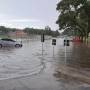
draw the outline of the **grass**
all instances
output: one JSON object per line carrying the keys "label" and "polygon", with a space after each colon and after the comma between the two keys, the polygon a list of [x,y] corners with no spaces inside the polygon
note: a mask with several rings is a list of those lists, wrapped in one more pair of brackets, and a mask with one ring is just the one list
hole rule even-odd
{"label": "grass", "polygon": [[0,35],[0,38],[8,38],[8,36],[6,35]]}

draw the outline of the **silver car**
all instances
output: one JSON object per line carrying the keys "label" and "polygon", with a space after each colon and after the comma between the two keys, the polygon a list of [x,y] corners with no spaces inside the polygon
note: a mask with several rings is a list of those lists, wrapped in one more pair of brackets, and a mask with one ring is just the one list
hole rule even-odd
{"label": "silver car", "polygon": [[4,39],[0,39],[0,48],[10,46],[18,47],[22,47],[22,44],[14,40],[7,38],[2,38]]}

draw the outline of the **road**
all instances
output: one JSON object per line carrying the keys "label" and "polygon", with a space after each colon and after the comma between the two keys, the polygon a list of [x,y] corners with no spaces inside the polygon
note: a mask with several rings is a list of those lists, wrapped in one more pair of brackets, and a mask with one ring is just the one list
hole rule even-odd
{"label": "road", "polygon": [[[90,47],[83,44],[77,43],[70,43],[70,46],[66,47],[66,54],[65,52],[65,48],[63,45],[63,39],[61,38],[57,38],[57,44],[58,45],[54,46],[54,54],[53,51],[53,46],[51,45],[52,41],[53,40],[46,40],[44,44],[43,45],[44,46],[43,51],[43,56],[42,54],[42,44],[39,39],[35,40],[31,40],[27,39],[28,40],[23,40],[23,47],[21,48],[4,48],[0,49],[0,90],[90,90],[90,85],[89,81],[80,79],[77,79],[78,76],[80,76],[82,73],[86,75],[83,76],[86,77],[90,78],[90,61],[89,63],[90,58],[89,54],[90,50]],[[75,73],[77,76],[77,77],[70,76],[73,75],[70,73]],[[71,74],[67,73],[67,72],[71,72],[69,73]],[[61,68],[65,67],[64,68],[64,69]],[[62,71],[63,69],[64,71],[64,72]],[[86,62],[87,60],[87,64]],[[66,73],[65,71],[66,70]]]}

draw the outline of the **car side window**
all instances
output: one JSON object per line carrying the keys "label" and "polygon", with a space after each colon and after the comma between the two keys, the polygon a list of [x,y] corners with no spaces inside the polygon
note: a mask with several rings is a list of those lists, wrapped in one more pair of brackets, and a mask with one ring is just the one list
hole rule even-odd
{"label": "car side window", "polygon": [[16,42],[14,40],[10,39],[8,40],[14,42]]}
{"label": "car side window", "polygon": [[2,39],[0,40],[7,41],[16,42],[14,40],[10,39]]}
{"label": "car side window", "polygon": [[3,41],[8,41],[5,39],[0,39]]}

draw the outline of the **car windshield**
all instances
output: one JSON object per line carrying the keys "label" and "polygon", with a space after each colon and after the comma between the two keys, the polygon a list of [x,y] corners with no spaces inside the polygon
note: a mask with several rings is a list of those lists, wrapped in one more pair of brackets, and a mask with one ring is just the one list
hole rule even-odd
{"label": "car windshield", "polygon": [[6,38],[0,40],[6,41],[10,41],[15,42],[14,40]]}

